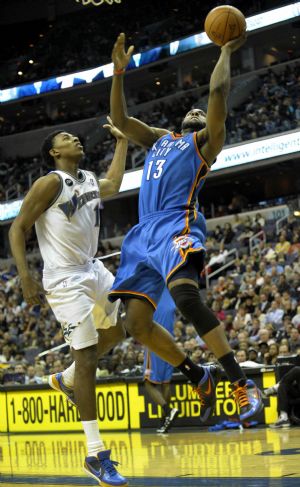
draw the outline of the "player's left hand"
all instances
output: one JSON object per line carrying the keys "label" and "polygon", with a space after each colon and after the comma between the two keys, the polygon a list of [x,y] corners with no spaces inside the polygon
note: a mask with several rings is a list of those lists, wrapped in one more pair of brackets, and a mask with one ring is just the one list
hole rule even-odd
{"label": "player's left hand", "polygon": [[127,140],[127,138],[113,123],[110,117],[108,115],[107,117],[108,123],[103,125],[103,128],[108,129],[113,136],[118,140]]}

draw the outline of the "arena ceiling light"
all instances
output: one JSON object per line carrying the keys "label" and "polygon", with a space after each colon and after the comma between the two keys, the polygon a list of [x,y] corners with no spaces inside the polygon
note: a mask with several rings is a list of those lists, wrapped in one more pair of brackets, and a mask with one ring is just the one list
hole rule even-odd
{"label": "arena ceiling light", "polygon": [[[113,65],[110,63],[99,67],[35,82],[30,83],[11,88],[0,90],[0,103],[8,102],[14,100],[69,88],[82,84],[86,84],[105,79],[111,77],[113,73]],[[134,55],[127,69],[132,70],[145,65],[201,47],[212,44],[205,31],[182,39],[174,41]],[[278,8],[252,16],[246,19],[247,25],[247,31],[250,32],[292,19],[300,16],[300,1],[295,3]]]}

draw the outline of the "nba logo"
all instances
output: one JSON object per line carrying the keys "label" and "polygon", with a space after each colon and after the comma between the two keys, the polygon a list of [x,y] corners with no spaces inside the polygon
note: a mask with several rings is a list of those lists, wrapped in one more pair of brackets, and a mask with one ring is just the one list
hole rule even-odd
{"label": "nba logo", "polygon": [[180,249],[185,249],[189,248],[192,244],[192,242],[191,238],[185,235],[177,237],[176,236],[173,240],[173,247],[174,251]]}

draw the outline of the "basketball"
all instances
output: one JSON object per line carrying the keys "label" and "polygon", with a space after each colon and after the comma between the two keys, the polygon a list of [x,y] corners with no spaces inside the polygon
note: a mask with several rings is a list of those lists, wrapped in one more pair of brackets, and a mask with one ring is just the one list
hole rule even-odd
{"label": "basketball", "polygon": [[246,21],[242,12],[238,9],[232,6],[225,5],[223,6],[219,6],[211,10],[206,17],[204,27],[206,33],[213,43],[221,47],[229,41],[241,36],[246,29]]}

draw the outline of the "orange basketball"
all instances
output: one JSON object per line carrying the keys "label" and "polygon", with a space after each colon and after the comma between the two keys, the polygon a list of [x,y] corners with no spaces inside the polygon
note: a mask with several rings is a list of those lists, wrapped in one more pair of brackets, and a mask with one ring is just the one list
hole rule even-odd
{"label": "orange basketball", "polygon": [[246,30],[246,21],[244,16],[240,10],[232,6],[225,5],[219,6],[211,10],[206,17],[204,27],[206,33],[213,43],[220,46],[224,45],[229,41],[238,37]]}

